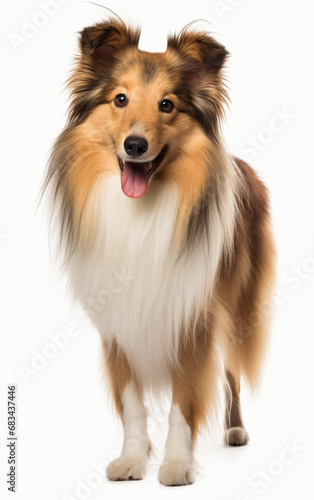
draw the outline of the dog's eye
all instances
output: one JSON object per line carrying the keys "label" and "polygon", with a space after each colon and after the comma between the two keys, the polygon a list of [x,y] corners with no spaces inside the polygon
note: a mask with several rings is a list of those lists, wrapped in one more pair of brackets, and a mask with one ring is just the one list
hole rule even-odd
{"label": "dog's eye", "polygon": [[165,99],[160,103],[159,108],[162,112],[169,113],[173,110],[174,106],[174,105],[172,101],[168,99]]}
{"label": "dog's eye", "polygon": [[128,102],[128,100],[125,94],[119,94],[115,97],[114,102],[115,106],[120,107],[124,107]]}

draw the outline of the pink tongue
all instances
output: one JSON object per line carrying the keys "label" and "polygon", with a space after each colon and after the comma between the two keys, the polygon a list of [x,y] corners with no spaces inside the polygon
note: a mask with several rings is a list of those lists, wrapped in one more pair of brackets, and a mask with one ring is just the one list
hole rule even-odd
{"label": "pink tongue", "polygon": [[124,169],[122,173],[121,180],[121,186],[124,194],[129,197],[134,198],[138,198],[142,196],[146,192],[148,185],[148,179],[147,172],[151,167],[151,162],[139,163],[126,162],[124,164]]}

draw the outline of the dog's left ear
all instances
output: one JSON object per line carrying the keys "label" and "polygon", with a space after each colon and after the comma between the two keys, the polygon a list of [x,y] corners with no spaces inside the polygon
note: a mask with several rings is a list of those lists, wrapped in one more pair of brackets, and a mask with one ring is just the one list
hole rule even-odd
{"label": "dog's left ear", "polygon": [[191,114],[198,120],[207,134],[215,140],[219,140],[219,125],[224,115],[224,107],[228,100],[228,96],[224,83],[224,79],[221,70],[229,54],[223,45],[220,44],[213,38],[206,33],[199,33],[186,28],[182,30],[179,34],[168,38],[167,52],[175,54],[174,64],[178,64],[181,70],[182,80],[185,86],[190,92],[188,92],[192,103],[190,110]]}
{"label": "dog's left ear", "polygon": [[198,71],[202,74],[209,72],[216,72],[220,70],[229,54],[223,45],[219,44],[214,38],[205,33],[199,33],[185,29],[180,32],[180,34],[168,37],[168,49],[175,50],[190,62],[191,66],[196,73]]}

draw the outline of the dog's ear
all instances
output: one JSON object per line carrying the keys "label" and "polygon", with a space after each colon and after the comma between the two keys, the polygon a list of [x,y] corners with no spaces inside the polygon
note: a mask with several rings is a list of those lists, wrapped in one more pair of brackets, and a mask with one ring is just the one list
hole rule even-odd
{"label": "dog's ear", "polygon": [[185,28],[177,35],[169,37],[167,51],[174,55],[173,62],[181,71],[181,76],[184,87],[184,94],[185,102],[190,102],[190,112],[199,122],[207,134],[215,140],[219,140],[219,125],[224,115],[224,107],[228,102],[228,95],[224,83],[224,76],[221,71],[228,54],[227,50],[213,38],[206,33],[201,33],[193,31],[189,28]]}
{"label": "dog's ear", "polygon": [[82,55],[97,63],[108,63],[114,58],[116,54],[120,53],[128,47],[137,47],[140,36],[140,30],[137,28],[132,28],[128,27],[121,21],[114,19],[109,19],[109,20],[84,29],[80,34],[80,46]]}
{"label": "dog's ear", "polygon": [[69,108],[69,121],[72,122],[76,120],[82,119],[86,116],[98,105],[104,102],[105,88],[112,69],[123,52],[129,48],[137,48],[140,36],[140,30],[135,28],[129,28],[120,20],[113,18],[105,22],[99,23],[93,26],[85,28],[80,34],[80,54],[69,78],[67,85],[71,93],[72,99]]}
{"label": "dog's ear", "polygon": [[168,37],[168,49],[176,51],[184,57],[189,65],[196,79],[202,77],[208,72],[218,72],[222,67],[229,54],[228,53],[224,46],[219,43],[213,38],[206,33],[192,31],[184,28],[178,35]]}

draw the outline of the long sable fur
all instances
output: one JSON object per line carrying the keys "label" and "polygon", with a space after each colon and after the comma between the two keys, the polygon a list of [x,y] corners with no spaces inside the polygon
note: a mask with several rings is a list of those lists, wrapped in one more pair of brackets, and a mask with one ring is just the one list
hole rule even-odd
{"label": "long sable fur", "polygon": [[[84,29],[80,34],[80,53],[77,57],[75,67],[67,83],[70,94],[70,102],[67,126],[56,141],[51,154],[47,173],[43,188],[43,192],[50,186],[51,201],[55,211],[59,210],[61,218],[59,248],[63,250],[66,258],[73,254],[79,242],[79,230],[74,222],[72,197],[66,180],[68,172],[80,151],[75,142],[76,128],[85,121],[96,107],[108,102],[108,96],[117,84],[117,74],[121,74],[138,61],[142,66],[143,80],[147,82],[158,72],[159,62],[150,57],[150,54],[137,50],[140,34],[140,29],[127,27],[122,20],[113,18],[108,21]],[[168,52],[173,55],[172,63],[167,65],[167,71],[173,83],[173,91],[179,98],[179,111],[188,114],[199,123],[212,142],[220,146],[219,126],[224,114],[224,105],[229,102],[221,69],[228,56],[226,49],[205,33],[199,33],[186,28],[177,35],[168,37]],[[208,180],[194,206],[190,207],[190,214],[185,235],[182,239],[182,247],[181,254],[195,244],[203,233],[208,231],[208,220],[209,200],[216,196],[215,185]],[[131,52],[131,58],[126,57]]]}

